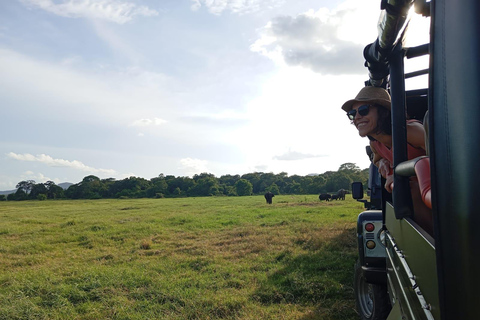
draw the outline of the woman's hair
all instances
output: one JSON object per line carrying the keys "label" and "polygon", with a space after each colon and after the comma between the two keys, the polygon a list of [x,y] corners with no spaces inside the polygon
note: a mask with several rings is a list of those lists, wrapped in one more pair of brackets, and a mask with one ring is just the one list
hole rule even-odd
{"label": "woman's hair", "polygon": [[[384,133],[382,134],[392,135],[391,116],[391,111],[384,107],[379,105],[373,105],[378,108],[377,109],[378,118],[377,121],[377,126],[375,129],[375,133],[378,134]],[[375,140],[373,137],[369,136],[367,137],[371,140]]]}

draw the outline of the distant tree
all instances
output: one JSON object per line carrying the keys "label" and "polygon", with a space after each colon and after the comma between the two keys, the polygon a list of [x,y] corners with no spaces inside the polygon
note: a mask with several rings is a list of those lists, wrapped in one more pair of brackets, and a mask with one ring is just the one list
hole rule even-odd
{"label": "distant tree", "polygon": [[113,178],[101,179],[93,175],[85,176],[81,182],[70,186],[66,191],[51,181],[37,184],[32,180],[21,181],[17,185],[17,191],[7,196],[7,200],[18,200],[37,199],[38,195],[45,194],[49,200],[65,197],[75,199],[88,199],[122,197],[128,198],[137,197],[165,197],[226,195],[230,196],[254,194],[262,194],[267,191],[277,194],[317,194],[327,192],[335,192],[339,189],[351,189],[351,181],[360,181],[365,184],[368,177],[368,169],[361,170],[353,163],[343,163],[337,171],[328,171],[322,174],[313,176],[303,176],[295,175],[289,176],[285,171],[278,174],[259,172],[248,173],[243,175],[224,175],[218,178],[209,173],[203,173],[196,175],[192,178],[161,174],[157,177],[148,180],[137,177],[131,177],[118,181]]}
{"label": "distant tree", "polygon": [[128,197],[141,198],[147,196],[147,190],[152,186],[151,182],[143,178],[135,177],[134,176],[115,182],[115,188],[119,191],[114,195],[117,197]]}
{"label": "distant tree", "polygon": [[240,175],[224,175],[219,178],[218,179],[219,187],[222,194],[229,196],[236,196],[235,183],[240,179]]}
{"label": "distant tree", "polygon": [[275,195],[279,195],[280,194],[280,190],[278,186],[274,183],[273,183],[268,187],[267,187],[265,191],[267,192],[271,192]]}
{"label": "distant tree", "polygon": [[312,177],[312,180],[308,187],[308,193],[311,194],[319,194],[327,191],[325,189],[326,180],[323,176],[319,175]]}
{"label": "distant tree", "polygon": [[17,190],[19,189],[23,190],[26,194],[29,194],[35,184],[35,181],[33,180],[25,180],[27,181],[22,181],[17,184],[16,186]]}
{"label": "distant tree", "polygon": [[285,191],[285,193],[292,194],[300,194],[302,193],[302,189],[300,183],[296,182],[297,181],[292,181],[286,185],[284,189]]}
{"label": "distant tree", "polygon": [[200,175],[196,175],[192,178],[197,182],[188,190],[188,195],[195,196],[204,196],[221,195],[220,189],[218,184],[218,180],[213,175],[204,173]]}
{"label": "distant tree", "polygon": [[237,196],[237,194],[235,186],[227,186],[223,185],[223,194],[229,196]]}
{"label": "distant tree", "polygon": [[34,184],[29,194],[29,198],[32,199],[38,199],[38,196],[41,195],[45,195],[46,198],[48,190],[44,183],[37,183],[39,184]]}
{"label": "distant tree", "polygon": [[240,175],[223,175],[218,179],[220,185],[233,186],[234,186],[236,182],[240,179]]}
{"label": "distant tree", "polygon": [[7,199],[6,195],[2,195],[4,194],[0,195],[0,201],[6,201]]}
{"label": "distant tree", "polygon": [[366,191],[368,187],[369,169],[370,168],[367,168],[360,171],[359,178],[354,180],[355,181],[359,181],[363,182],[364,188]]}
{"label": "distant tree", "polygon": [[287,172],[280,172],[279,174],[275,175],[274,183],[278,186],[280,191],[279,194],[281,194],[282,189],[286,189],[287,187],[287,183],[289,180],[292,184],[295,179],[297,183],[299,180],[296,175],[289,177]]}
{"label": "distant tree", "polygon": [[100,183],[102,186],[101,194],[103,198],[112,198],[114,197],[114,193],[112,192],[112,188],[116,181],[116,179],[114,178],[105,178],[107,179],[102,179],[101,178]]}
{"label": "distant tree", "polygon": [[9,201],[13,201],[17,200],[16,195],[16,193],[11,193],[7,195],[7,200]]}
{"label": "distant tree", "polygon": [[352,163],[345,163],[341,165],[340,166],[338,170],[339,171],[357,172],[361,170],[360,169],[356,164]]}
{"label": "distant tree", "polygon": [[81,195],[80,198],[87,199],[98,199],[102,198],[102,194],[105,192],[105,188],[101,181],[99,177],[92,175],[90,175],[83,178],[82,182],[78,183]]}
{"label": "distant tree", "polygon": [[89,176],[84,177],[82,181],[82,183],[100,182],[98,181],[100,181],[100,177],[99,179],[98,177],[93,175],[89,175]]}
{"label": "distant tree", "polygon": [[237,195],[240,196],[248,196],[252,194],[253,190],[253,186],[248,180],[244,179],[239,179],[235,184],[235,190]]}
{"label": "distant tree", "polygon": [[[166,183],[167,181],[168,186],[168,190],[167,195],[172,195],[176,197],[181,196],[186,196],[189,189],[195,185],[195,181],[192,178],[188,177],[177,177],[169,175],[165,176],[165,178]],[[180,191],[177,191],[177,187],[178,189]]]}
{"label": "distant tree", "polygon": [[241,178],[244,179],[248,180],[252,185],[253,187],[253,193],[255,194],[259,194],[261,193],[260,184],[262,182],[261,178],[260,178],[263,173],[259,172],[253,172],[255,173],[250,173],[242,175]]}
{"label": "distant tree", "polygon": [[53,181],[48,181],[44,184],[47,190],[47,198],[50,199],[56,199],[63,198],[64,196],[64,189],[54,183]]}
{"label": "distant tree", "polygon": [[308,193],[305,191],[309,188],[306,185],[307,181],[312,182],[308,179],[311,177],[304,177],[297,175],[291,175],[293,176],[288,176],[283,179],[284,185],[283,187],[279,185],[280,191],[283,195],[284,193],[295,194],[301,194]]}
{"label": "distant tree", "polygon": [[65,189],[65,195],[67,198],[74,199],[79,199],[83,198],[83,194],[79,184],[74,184],[70,186],[69,187],[66,191]]}
{"label": "distant tree", "polygon": [[18,200],[18,201],[22,200],[26,200],[28,199],[28,195],[22,188],[18,188],[14,195],[13,200]]}
{"label": "distant tree", "polygon": [[47,189],[50,189],[51,187],[56,185],[54,182],[49,180],[50,181],[45,182],[44,184]]}
{"label": "distant tree", "polygon": [[257,193],[263,194],[268,190],[266,190],[268,186],[269,186],[277,181],[277,176],[272,173],[259,173],[259,178],[258,189]]}
{"label": "distant tree", "polygon": [[349,190],[351,186],[352,180],[349,175],[344,172],[340,171],[331,175],[327,181],[326,186],[327,191],[330,192],[335,192],[339,190],[340,189],[344,189]]}
{"label": "distant tree", "polygon": [[106,184],[97,177],[93,175],[85,176],[80,183],[72,185],[66,190],[65,194],[68,198],[77,199],[99,199],[108,194],[108,190]]}
{"label": "distant tree", "polygon": [[206,179],[211,178],[216,179],[214,175],[209,173],[203,173],[199,174],[195,174],[193,177],[193,180],[197,182],[198,180],[202,179]]}
{"label": "distant tree", "polygon": [[146,192],[147,197],[157,197],[157,194],[163,194],[167,193],[168,189],[168,185],[165,179],[165,177],[161,176],[163,177],[158,177],[150,179],[151,185],[152,186],[148,188]]}
{"label": "distant tree", "polygon": [[182,196],[183,194],[182,190],[178,187],[176,188],[175,188],[172,194],[175,196]]}

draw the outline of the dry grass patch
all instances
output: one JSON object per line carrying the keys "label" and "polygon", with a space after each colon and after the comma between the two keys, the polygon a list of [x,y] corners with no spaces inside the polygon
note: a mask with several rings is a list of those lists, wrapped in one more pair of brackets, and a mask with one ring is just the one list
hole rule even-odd
{"label": "dry grass patch", "polygon": [[150,250],[152,247],[152,240],[148,239],[143,239],[140,244],[140,249],[145,250]]}

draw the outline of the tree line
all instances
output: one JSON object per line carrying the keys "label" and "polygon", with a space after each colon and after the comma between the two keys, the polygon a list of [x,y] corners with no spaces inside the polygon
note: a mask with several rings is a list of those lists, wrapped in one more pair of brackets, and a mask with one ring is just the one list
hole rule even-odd
{"label": "tree line", "polygon": [[257,172],[240,175],[223,175],[218,178],[209,173],[196,174],[192,177],[178,177],[162,174],[149,180],[134,176],[121,180],[111,178],[101,179],[93,175],[86,176],[81,182],[71,185],[65,190],[51,181],[44,183],[36,183],[32,180],[21,181],[16,185],[17,191],[6,196],[0,194],[0,200],[20,200],[73,199],[129,198],[197,197],[204,196],[243,196],[263,194],[269,191],[277,195],[282,194],[309,194],[332,193],[341,189],[350,190],[352,181],[360,181],[366,185],[368,177],[368,169],[362,170],[353,163],[346,163],[341,165],[337,171],[328,171],[322,174],[302,176],[296,175],[289,176],[284,171],[278,174]]}

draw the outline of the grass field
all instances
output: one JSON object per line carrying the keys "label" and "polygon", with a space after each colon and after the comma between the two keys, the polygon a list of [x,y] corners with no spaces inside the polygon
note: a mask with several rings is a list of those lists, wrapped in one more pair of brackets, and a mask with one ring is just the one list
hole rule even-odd
{"label": "grass field", "polygon": [[262,196],[159,199],[0,202],[0,319],[305,319],[359,319],[354,309],[353,268],[357,254],[355,234],[356,217],[363,207],[348,195],[345,201],[320,202],[317,196],[280,196],[274,197],[272,205],[267,205]]}

